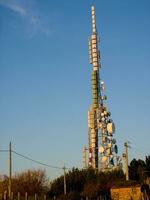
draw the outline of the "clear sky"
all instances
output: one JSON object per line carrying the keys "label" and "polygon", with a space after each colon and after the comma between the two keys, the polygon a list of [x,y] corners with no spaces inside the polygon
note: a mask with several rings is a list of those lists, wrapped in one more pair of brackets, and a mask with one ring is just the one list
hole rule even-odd
{"label": "clear sky", "polygon": [[[45,163],[60,166],[66,165],[68,167],[77,166],[82,167],[82,146],[88,142],[87,116],[87,112],[91,103],[91,83],[90,78],[91,72],[91,68],[88,57],[88,38],[91,33],[91,18],[90,7],[92,2],[95,6],[97,27],[100,38],[101,61],[102,65],[101,76],[105,83],[107,99],[107,105],[111,113],[116,126],[116,137],[119,148],[119,153],[122,154],[124,141],[130,141],[132,147],[129,151],[130,161],[133,157],[140,158],[144,158],[144,156],[150,154],[150,124],[149,120],[150,108],[150,0],[127,0],[123,1],[119,0],[92,0],[67,0],[63,1],[59,0],[0,0],[0,149],[8,149],[9,142],[12,141],[12,146],[15,151]],[[21,158],[13,154],[13,173],[30,168],[43,168],[41,166]],[[0,174],[7,174],[8,170],[8,154],[0,152]],[[62,171],[46,168],[48,176],[52,178]]]}

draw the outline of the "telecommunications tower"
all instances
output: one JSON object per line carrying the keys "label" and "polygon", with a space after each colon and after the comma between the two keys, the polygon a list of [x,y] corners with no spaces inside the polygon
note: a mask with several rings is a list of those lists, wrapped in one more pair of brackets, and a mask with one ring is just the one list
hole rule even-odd
{"label": "telecommunications tower", "polygon": [[[83,148],[83,168],[90,167],[100,170],[104,171],[113,169],[121,166],[121,160],[119,156],[117,156],[118,148],[116,144],[116,140],[114,139],[115,127],[112,119],[110,118],[111,114],[107,109],[105,102],[107,98],[104,94],[104,81],[101,80],[100,73],[101,66],[100,59],[100,52],[98,46],[100,40],[97,33],[96,24],[95,11],[94,6],[91,7],[92,19],[92,34],[90,38],[88,43],[89,47],[89,55],[90,63],[92,66],[91,80],[92,84],[92,104],[88,112],[88,147]],[[88,164],[86,161],[86,150],[88,150]]]}

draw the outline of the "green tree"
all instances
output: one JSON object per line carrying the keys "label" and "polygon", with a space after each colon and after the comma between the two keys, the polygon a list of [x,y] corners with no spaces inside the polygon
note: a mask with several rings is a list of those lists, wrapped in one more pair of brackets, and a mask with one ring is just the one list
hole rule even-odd
{"label": "green tree", "polygon": [[146,174],[149,178],[150,176],[150,156],[146,156],[145,165],[146,163]]}
{"label": "green tree", "polygon": [[[28,194],[28,195],[32,196],[36,193],[39,195],[41,195],[47,192],[48,190],[48,183],[46,177],[45,171],[40,169],[36,169],[38,170],[29,170],[19,173],[12,177],[12,191],[15,197],[16,195],[17,197],[17,193],[20,192],[21,196],[25,196],[24,195],[26,191]],[[9,180],[7,176],[0,180],[0,193],[3,195],[6,190],[8,194],[8,180]]]}
{"label": "green tree", "polygon": [[87,184],[86,184],[83,191],[81,195],[84,197],[87,197],[91,199],[94,199],[99,196],[99,188],[98,184],[89,183]]}
{"label": "green tree", "polygon": [[7,192],[8,194],[8,180],[9,180],[7,176],[5,174],[4,176],[0,178],[0,194],[4,194],[4,192]]}
{"label": "green tree", "polygon": [[133,159],[130,164],[129,169],[129,176],[131,180],[142,181],[144,180],[145,176],[146,166],[145,161],[144,161],[140,159],[139,160]]}
{"label": "green tree", "polygon": [[55,196],[60,199],[66,198],[73,199],[73,198],[69,197],[69,194],[73,196],[80,194],[84,197],[88,196],[90,198],[95,198],[100,195],[107,195],[107,200],[110,195],[110,188],[118,181],[125,180],[125,178],[124,174],[122,170],[116,170],[105,172],[98,172],[90,168],[85,170],[81,170],[73,168],[73,169],[66,174],[67,192],[68,195],[64,197],[63,195],[64,189],[64,177],[62,176],[54,180],[51,184],[51,188],[49,192],[48,193],[49,197],[53,198]]}
{"label": "green tree", "polygon": [[28,192],[28,195],[34,195],[36,192],[39,195],[44,194],[47,190],[48,189],[47,185],[47,181],[45,171],[40,169],[36,169],[38,170],[28,170],[21,173],[16,174],[13,178],[12,183],[12,191],[17,195],[18,190],[22,196],[23,195],[26,193],[24,192]]}

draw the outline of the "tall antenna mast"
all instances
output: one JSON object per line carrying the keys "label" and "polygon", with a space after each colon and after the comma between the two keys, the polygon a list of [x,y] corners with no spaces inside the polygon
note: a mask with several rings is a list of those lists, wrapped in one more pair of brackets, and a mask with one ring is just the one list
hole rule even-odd
{"label": "tall antenna mast", "polygon": [[94,6],[91,7],[92,17],[92,34],[89,40],[89,48],[90,64],[92,64],[92,78],[91,76],[92,82],[92,86],[93,102],[88,113],[88,118],[89,136],[89,165],[94,168],[97,169],[98,169],[98,129],[97,125],[96,118],[97,113],[96,112],[98,108],[99,100],[99,89],[98,84],[99,86],[99,66],[100,68],[99,59],[99,55],[97,38],[96,23],[95,11]]}
{"label": "tall antenna mast", "polygon": [[88,132],[89,142],[88,146],[89,158],[88,166],[94,168],[94,169],[105,170],[113,169],[113,168],[118,166],[120,162],[120,158],[117,156],[118,150],[116,143],[116,141],[113,137],[115,130],[113,121],[110,118],[110,112],[107,111],[107,107],[105,105],[106,96],[104,94],[104,81],[100,81],[100,70],[101,66],[100,61],[100,52],[98,46],[98,41],[99,43],[98,36],[96,26],[96,22],[95,11],[94,6],[91,6],[92,22],[92,34],[88,41],[89,47],[89,55],[90,63],[92,66],[92,72],[91,76],[92,86],[92,104],[88,112]]}

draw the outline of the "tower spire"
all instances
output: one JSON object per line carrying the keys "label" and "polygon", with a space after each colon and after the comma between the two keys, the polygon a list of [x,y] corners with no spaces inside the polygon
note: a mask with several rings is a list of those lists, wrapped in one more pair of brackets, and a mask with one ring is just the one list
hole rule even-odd
{"label": "tower spire", "polygon": [[91,76],[92,86],[92,104],[88,112],[88,131],[89,143],[88,147],[89,155],[89,161],[88,163],[89,167],[94,167],[92,168],[97,169],[104,170],[111,169],[118,165],[119,159],[117,155],[118,150],[117,148],[116,141],[113,137],[114,131],[115,133],[114,124],[111,118],[110,117],[110,112],[108,112],[107,108],[105,105],[106,96],[104,94],[104,81],[100,81],[100,71],[101,67],[100,62],[100,52],[98,46],[98,36],[96,27],[96,23],[95,10],[93,5],[91,6],[92,24],[92,33],[90,38],[89,39],[89,53],[90,63],[92,66],[92,72]]}
{"label": "tower spire", "polygon": [[92,22],[92,34],[90,39],[89,40],[89,50],[90,60],[90,64],[94,65],[93,66],[93,70],[96,71],[98,71],[98,69],[100,66],[99,62],[100,56],[100,54],[98,48],[98,38],[96,28],[96,22],[95,11],[94,6],[91,6]]}
{"label": "tower spire", "polygon": [[95,9],[93,5],[91,6],[92,18],[92,33],[96,33],[96,22],[95,13]]}

